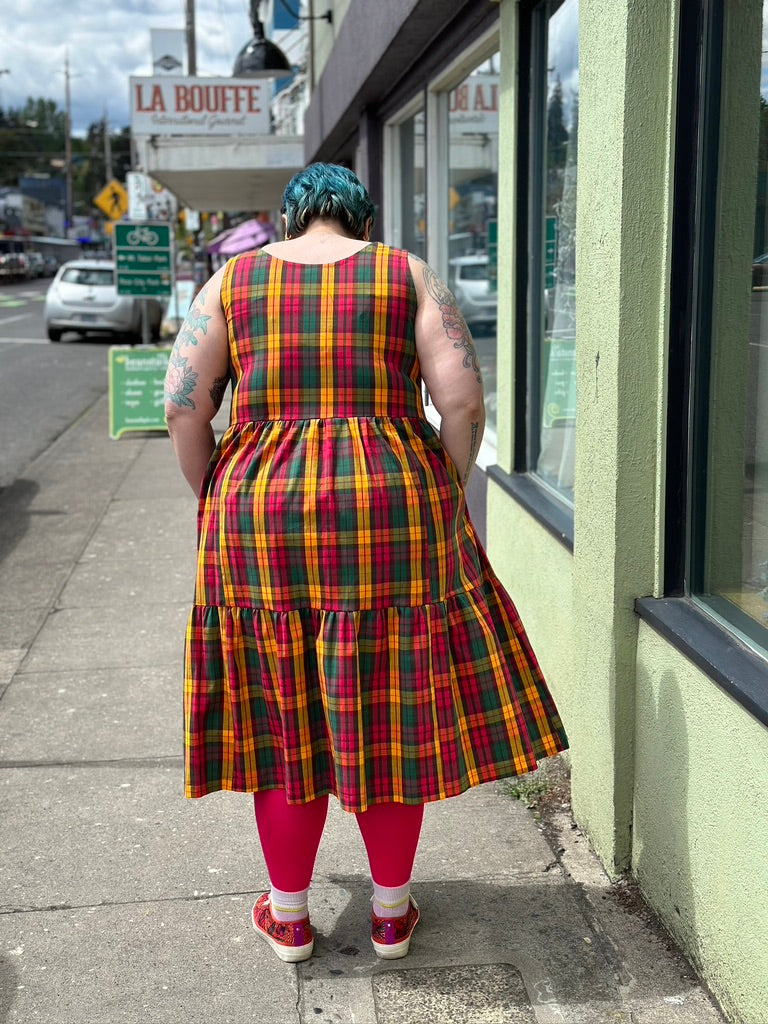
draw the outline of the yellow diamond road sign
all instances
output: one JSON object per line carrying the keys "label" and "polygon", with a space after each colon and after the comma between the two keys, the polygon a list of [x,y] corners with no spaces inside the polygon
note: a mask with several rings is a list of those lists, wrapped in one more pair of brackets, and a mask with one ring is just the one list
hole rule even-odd
{"label": "yellow diamond road sign", "polygon": [[93,200],[94,204],[113,220],[119,220],[127,214],[129,205],[128,193],[119,181],[113,178]]}

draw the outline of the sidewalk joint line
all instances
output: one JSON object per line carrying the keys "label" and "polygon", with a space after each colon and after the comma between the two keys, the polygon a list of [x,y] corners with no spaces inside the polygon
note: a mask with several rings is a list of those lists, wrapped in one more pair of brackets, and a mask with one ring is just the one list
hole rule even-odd
{"label": "sidewalk joint line", "polygon": [[138,767],[179,766],[183,764],[183,755],[158,755],[160,756],[118,758],[71,761],[67,760],[0,760],[0,770],[5,770],[31,768],[75,768],[124,767],[129,766]]}
{"label": "sidewalk joint line", "polygon": [[255,890],[214,893],[197,893],[181,896],[160,896],[153,898],[114,900],[106,900],[96,903],[63,903],[40,906],[24,906],[16,907],[8,905],[0,905],[0,916],[10,916],[18,914],[57,912],[106,908],[140,906],[163,903],[167,904],[191,902],[198,902],[239,897],[246,897],[253,898],[270,888],[266,885]]}

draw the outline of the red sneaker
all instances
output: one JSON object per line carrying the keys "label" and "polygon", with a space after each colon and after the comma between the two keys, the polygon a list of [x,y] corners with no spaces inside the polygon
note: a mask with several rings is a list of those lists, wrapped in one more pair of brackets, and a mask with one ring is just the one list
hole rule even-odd
{"label": "red sneaker", "polygon": [[252,917],[253,926],[257,933],[269,943],[278,957],[283,961],[291,963],[307,960],[312,955],[314,943],[314,934],[308,916],[299,922],[278,922],[272,915],[269,899],[269,893],[264,893],[257,901],[253,908]]}
{"label": "red sneaker", "polygon": [[372,912],[372,944],[377,956],[384,959],[397,959],[407,955],[412,934],[420,918],[419,908],[414,899],[410,896],[408,910],[405,915],[395,918],[381,918]]}

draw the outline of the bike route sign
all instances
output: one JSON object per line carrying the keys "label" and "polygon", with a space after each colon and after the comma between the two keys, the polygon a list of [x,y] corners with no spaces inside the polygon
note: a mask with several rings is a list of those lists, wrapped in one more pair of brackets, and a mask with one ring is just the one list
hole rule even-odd
{"label": "bike route sign", "polygon": [[170,225],[163,223],[137,223],[121,222],[115,224],[114,231],[117,291],[119,295],[142,296],[149,297],[170,295],[172,290],[172,250]]}

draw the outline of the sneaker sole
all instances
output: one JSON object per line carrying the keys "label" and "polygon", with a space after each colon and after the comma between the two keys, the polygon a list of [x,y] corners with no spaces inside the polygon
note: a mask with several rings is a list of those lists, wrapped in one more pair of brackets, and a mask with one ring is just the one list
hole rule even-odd
{"label": "sneaker sole", "polygon": [[371,940],[375,952],[378,958],[387,960],[403,958],[408,954],[411,936],[397,944],[385,945],[378,943],[374,940]]}
{"label": "sneaker sole", "polygon": [[302,962],[310,958],[313,952],[314,944],[314,937],[311,942],[300,947],[290,947],[279,943],[261,929],[252,920],[252,925],[257,934],[270,945],[274,952],[281,961],[288,963]]}

